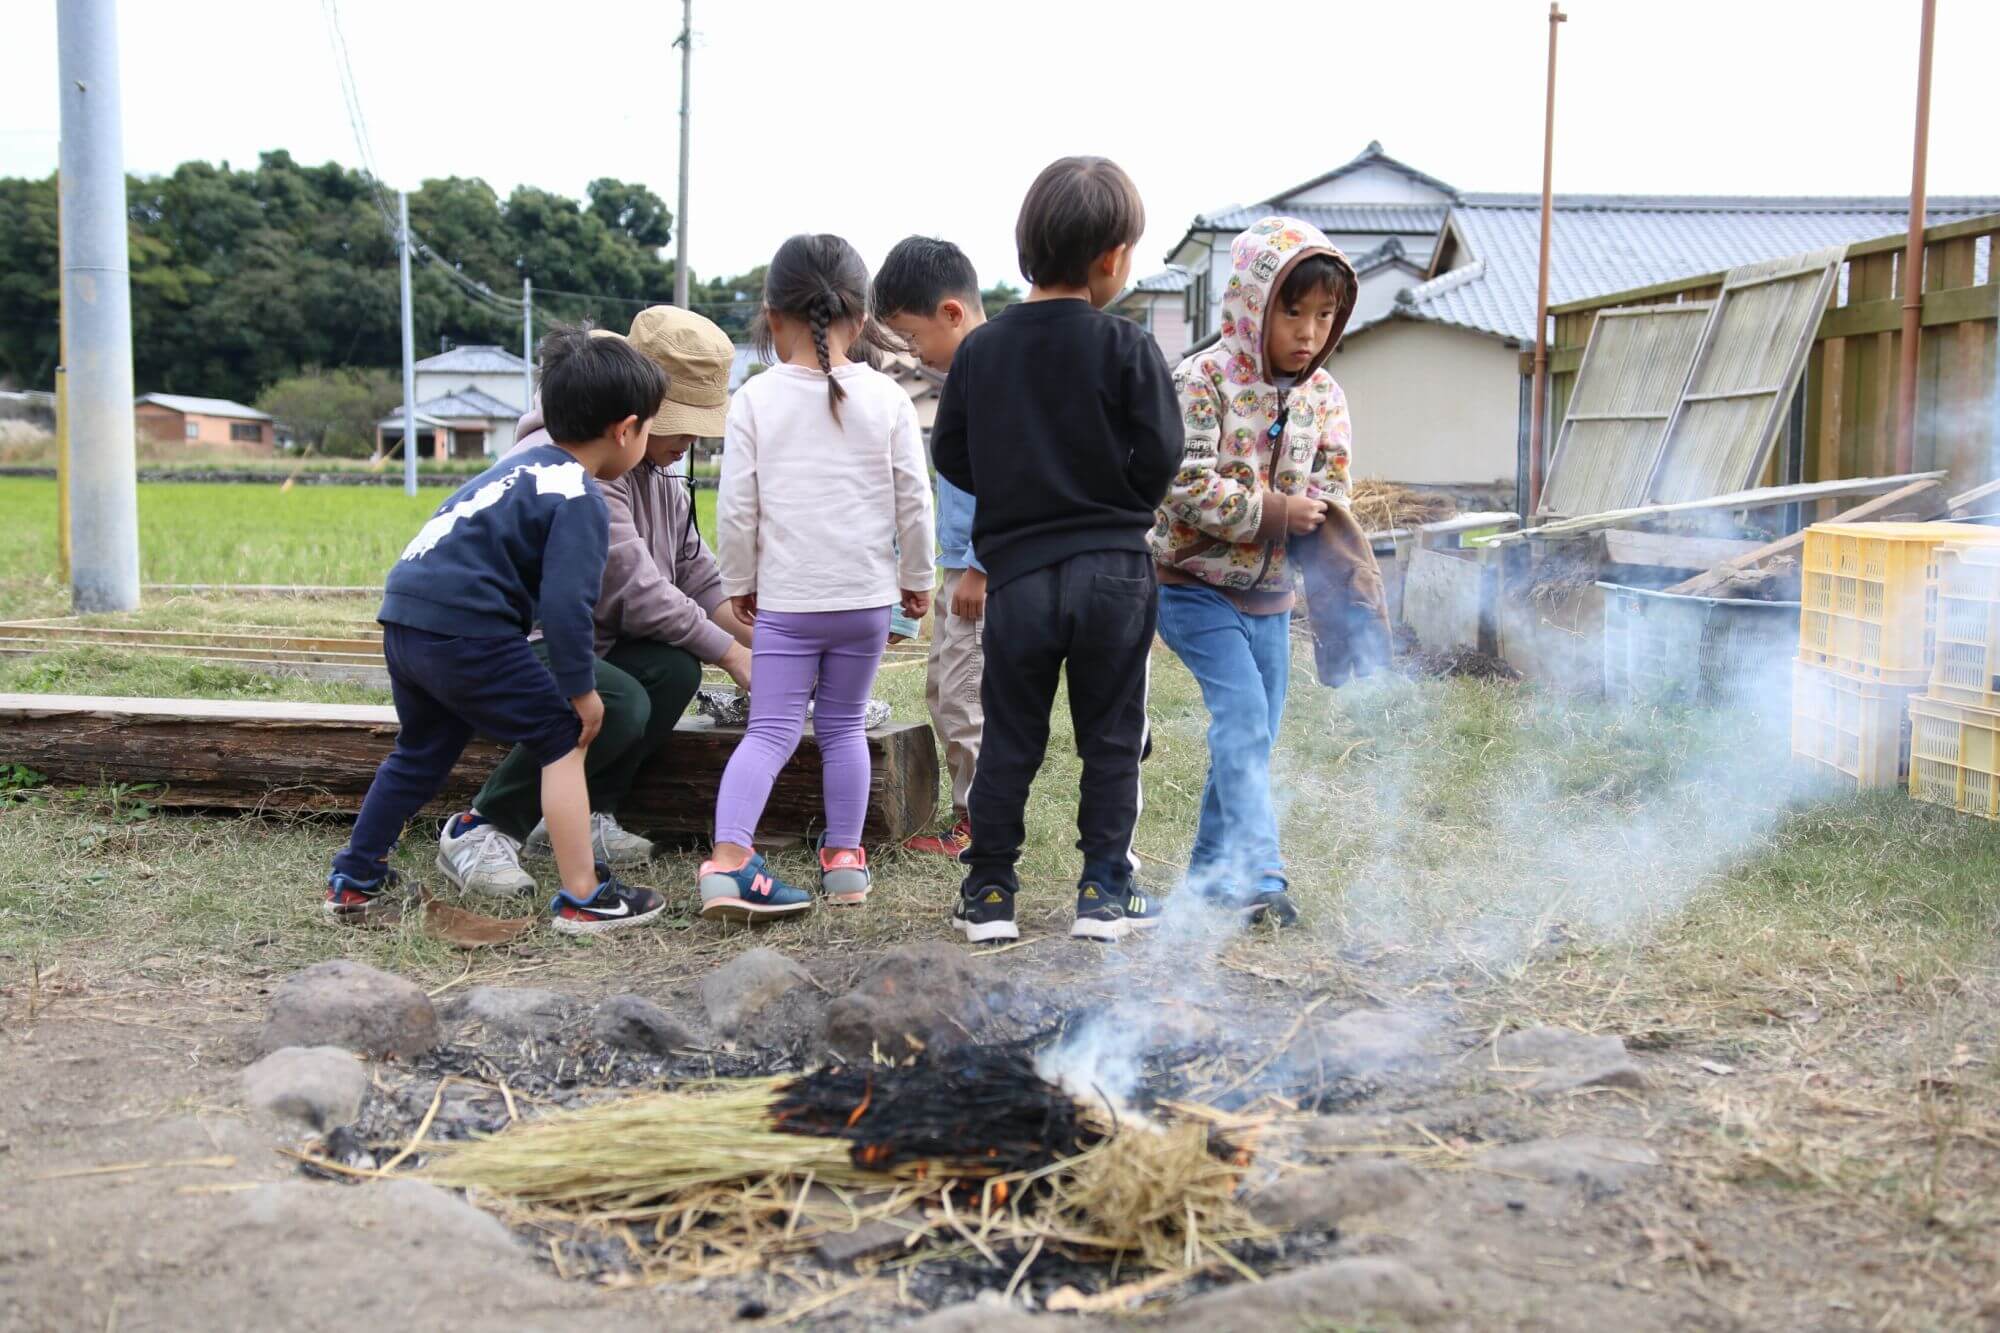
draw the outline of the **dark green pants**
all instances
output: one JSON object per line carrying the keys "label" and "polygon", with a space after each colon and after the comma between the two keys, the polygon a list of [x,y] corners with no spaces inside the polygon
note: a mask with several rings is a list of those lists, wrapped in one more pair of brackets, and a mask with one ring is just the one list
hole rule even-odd
{"label": "dark green pants", "polygon": [[[623,802],[643,764],[662,749],[701,682],[702,664],[688,651],[655,641],[621,640],[595,662],[596,686],[604,705],[604,724],[587,752],[586,771],[591,810],[614,813]],[[494,771],[475,800],[474,807],[504,833],[523,841],[541,817],[541,766],[527,750],[517,747]],[[533,649],[546,665],[547,652],[538,640]]]}

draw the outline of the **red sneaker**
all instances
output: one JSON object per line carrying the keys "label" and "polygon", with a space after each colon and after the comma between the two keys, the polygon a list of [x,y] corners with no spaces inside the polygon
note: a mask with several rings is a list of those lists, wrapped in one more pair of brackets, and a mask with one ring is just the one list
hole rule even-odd
{"label": "red sneaker", "polygon": [[912,852],[944,856],[956,859],[971,845],[971,830],[968,818],[961,818],[948,829],[940,833],[917,835],[907,840],[903,845],[904,849]]}

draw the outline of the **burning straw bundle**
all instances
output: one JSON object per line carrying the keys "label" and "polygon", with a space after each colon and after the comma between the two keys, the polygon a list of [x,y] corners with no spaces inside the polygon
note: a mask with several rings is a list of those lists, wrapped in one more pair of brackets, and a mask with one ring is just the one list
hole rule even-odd
{"label": "burning straw bundle", "polygon": [[476,1190],[484,1200],[548,1219],[621,1227],[641,1266],[675,1277],[741,1269],[825,1230],[847,1230],[867,1218],[900,1215],[929,1198],[937,1210],[917,1231],[935,1229],[946,1243],[1048,1242],[1127,1255],[1153,1267],[1181,1270],[1227,1256],[1220,1244],[1255,1231],[1233,1198],[1241,1165],[1214,1156],[1204,1124],[1113,1128],[1035,1072],[1025,1051],[969,1048],[957,1055],[906,1066],[838,1066],[793,1077],[719,1082],[677,1092],[636,1096],[522,1122],[490,1138],[443,1146],[426,1173],[436,1182]]}

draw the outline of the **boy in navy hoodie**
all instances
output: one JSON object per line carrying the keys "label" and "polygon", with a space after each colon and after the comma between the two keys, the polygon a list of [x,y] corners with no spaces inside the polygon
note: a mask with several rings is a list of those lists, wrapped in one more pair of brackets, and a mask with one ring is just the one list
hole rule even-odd
{"label": "boy in navy hoodie", "polygon": [[[388,576],[379,619],[399,727],[396,746],[374,778],[348,844],[333,860],[323,911],[334,922],[360,922],[400,880],[386,862],[406,821],[437,794],[473,735],[525,747],[542,763],[542,803],[563,887],[550,904],[556,931],[590,935],[649,921],[664,909],[658,893],[623,884],[593,860],[583,754],[604,718],[594,683],[593,614],[608,553],[608,512],[597,481],[619,478],[644,456],[650,423],[668,388],[659,366],[613,333],[560,330],[540,347],[541,398],[551,443],[515,452],[453,494],[410,542]],[[547,645],[548,666],[535,657],[526,637],[539,619]]]}

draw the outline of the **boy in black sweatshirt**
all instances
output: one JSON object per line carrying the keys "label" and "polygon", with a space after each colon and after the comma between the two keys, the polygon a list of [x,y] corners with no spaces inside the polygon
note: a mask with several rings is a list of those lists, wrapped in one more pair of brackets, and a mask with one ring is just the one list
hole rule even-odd
{"label": "boy in black sweatshirt", "polygon": [[1030,187],[1016,223],[1017,250],[1030,295],[966,337],[953,359],[932,433],[937,472],[977,498],[972,545],[988,576],[983,685],[984,737],[968,805],[973,834],[954,924],[972,942],[1018,938],[1014,907],[1026,798],[1045,754],[1054,695],[1066,665],[1072,723],[1083,765],[1077,826],[1083,858],[1073,936],[1106,941],[1157,924],[1159,907],[1135,890],[1129,856],[1139,802],[1139,764],[1145,736],[1145,688],[1158,599],[1145,537],[1183,455],[1183,427],[1170,373],[1155,342],[1139,325],[1102,313],[1130,276],[1132,246],[1144,231],[1143,205],[1130,178],[1107,158],[1073,157],[1050,164]]}
{"label": "boy in black sweatshirt", "polygon": [[[593,860],[583,754],[602,722],[604,708],[595,688],[593,614],[607,557],[609,520],[598,480],[619,478],[645,454],[649,426],[668,388],[664,372],[620,337],[564,329],[540,345],[541,399],[552,443],[514,452],[452,495],[409,543],[388,576],[379,619],[399,727],[396,745],[372,782],[348,844],[334,859],[323,910],[335,922],[362,922],[400,878],[386,863],[405,822],[437,794],[473,735],[527,748],[542,764],[542,804],[564,889],[551,902],[554,929],[570,934],[595,934],[651,920],[664,908],[658,893],[625,885]],[[532,652],[526,637],[539,618],[547,644],[547,667]]]}

